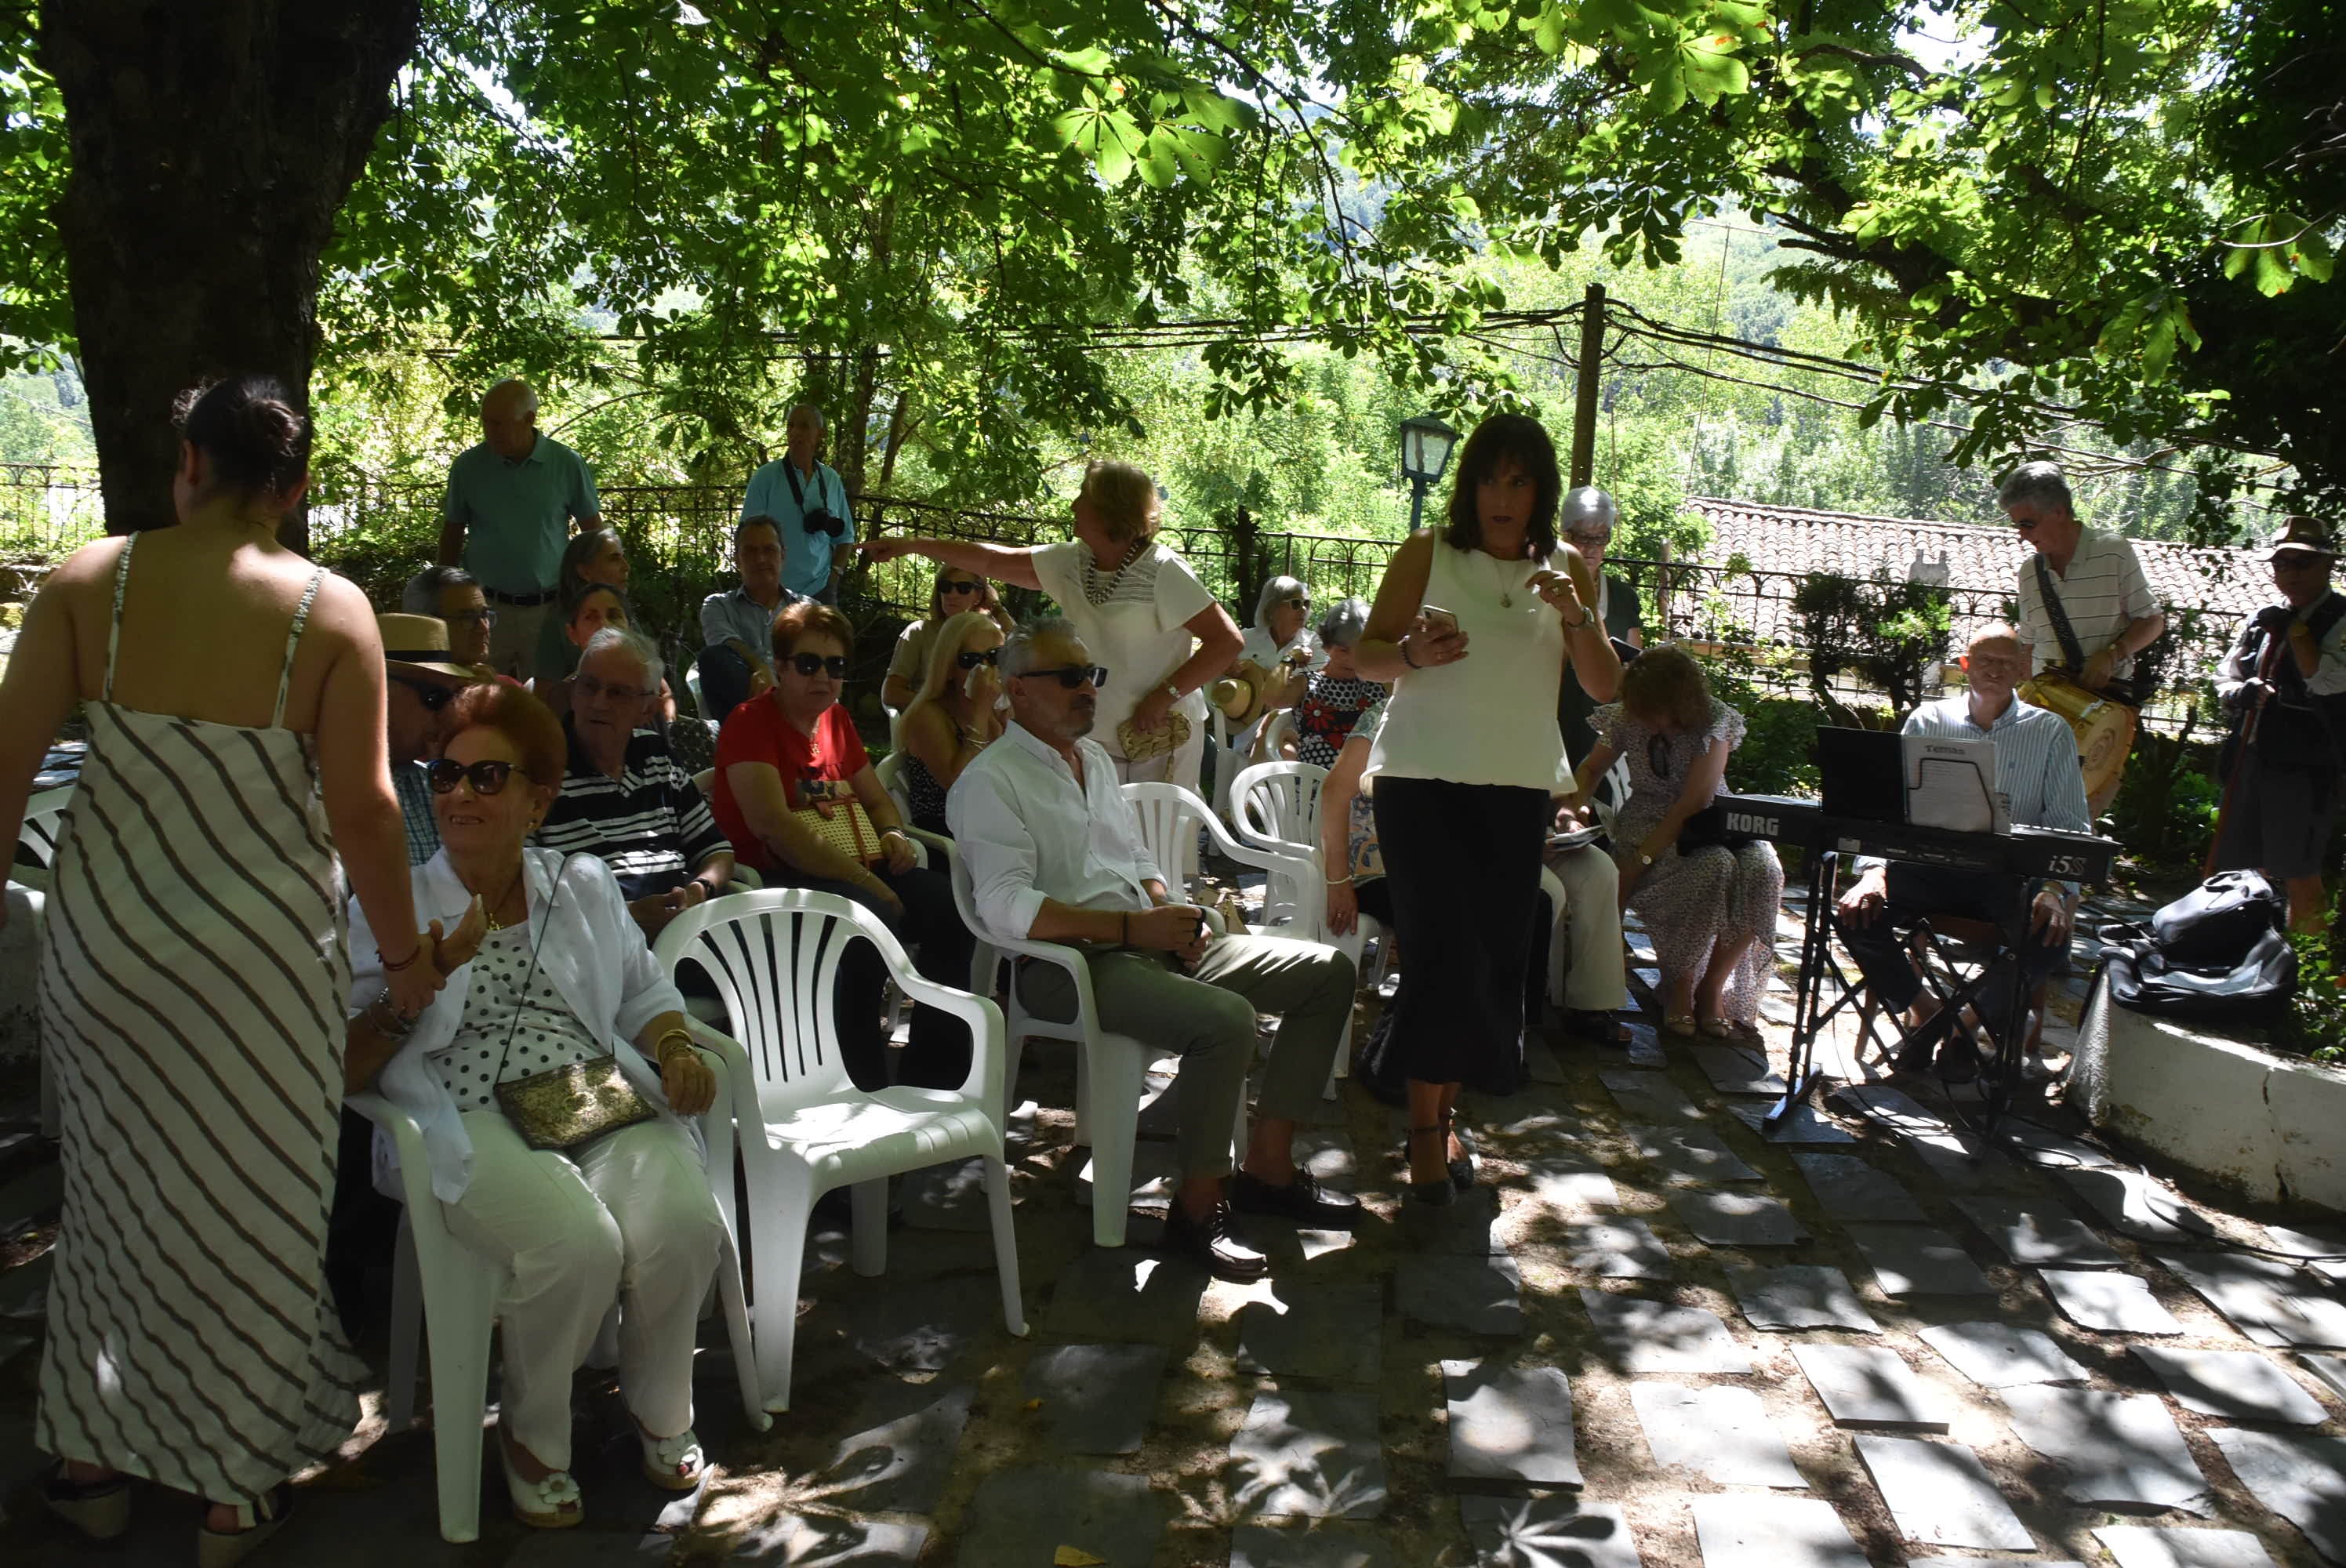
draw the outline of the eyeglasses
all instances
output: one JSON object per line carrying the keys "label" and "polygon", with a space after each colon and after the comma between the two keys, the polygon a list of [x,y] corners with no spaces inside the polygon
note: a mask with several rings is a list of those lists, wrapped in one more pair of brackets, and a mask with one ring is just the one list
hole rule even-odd
{"label": "eyeglasses", "polygon": [[467,623],[476,624],[485,628],[494,627],[497,618],[496,612],[492,607],[484,606],[461,610],[444,617],[448,624]]}
{"label": "eyeglasses", "polygon": [[960,582],[949,581],[940,585],[940,590],[943,594],[954,596],[980,594],[984,585],[983,581],[973,581]]}
{"label": "eyeglasses", "polygon": [[843,656],[824,657],[804,652],[793,655],[790,659],[791,667],[801,677],[812,677],[819,673],[828,674],[832,679],[845,679],[849,669],[849,660]]}
{"label": "eyeglasses", "polygon": [[607,695],[619,702],[639,701],[652,695],[648,689],[617,683],[607,683],[582,672],[573,676],[572,682],[578,693],[590,699]]}
{"label": "eyeglasses", "polygon": [[445,707],[454,695],[454,687],[399,676],[392,676],[392,681],[412,691],[427,713],[436,714]]}
{"label": "eyeglasses", "polygon": [[2309,553],[2292,552],[2274,556],[2270,563],[2274,570],[2313,570],[2329,565],[2331,558]]}
{"label": "eyeglasses", "polygon": [[444,759],[426,764],[426,779],[434,794],[453,793],[460,781],[469,781],[474,794],[484,798],[495,796],[503,791],[511,775],[518,770],[529,778],[526,769],[519,769],[516,764],[500,760],[482,760],[468,765]]}
{"label": "eyeglasses", "polygon": [[964,650],[957,655],[957,662],[962,670],[972,670],[981,665],[996,665],[1001,650],[997,647],[983,650]]}
{"label": "eyeglasses", "polygon": [[1076,666],[1028,670],[1023,673],[1021,678],[1054,677],[1065,689],[1073,690],[1088,682],[1096,689],[1105,686],[1108,674],[1107,667],[1095,666]]}

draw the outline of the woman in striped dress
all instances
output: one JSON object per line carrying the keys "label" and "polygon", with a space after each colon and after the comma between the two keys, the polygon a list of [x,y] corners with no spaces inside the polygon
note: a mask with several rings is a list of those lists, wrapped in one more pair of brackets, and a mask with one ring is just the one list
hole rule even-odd
{"label": "woman in striped dress", "polygon": [[[332,1453],[356,1424],[362,1367],[344,1345],[323,1285],[322,1255],[335,1166],[346,973],[337,862],[378,931],[416,932],[400,819],[386,768],[384,666],[371,609],[361,592],[282,547],[276,529],[305,489],[310,426],[273,382],[250,378],[213,386],[188,408],[173,493],[178,526],[87,545],[56,571],[35,599],[0,692],[0,824],[13,839],[41,750],[77,702],[89,724],[90,748],[57,846],[38,979],[44,1032],[63,1105],[65,1196],[40,1379],[36,1440],[62,1461],[43,1483],[50,1507],[101,1538],[127,1529],[129,1476],[206,1499],[198,1560],[209,1568],[239,1560],[283,1518],[286,1477]],[[422,1006],[440,983],[430,935],[383,955],[410,1006]]]}

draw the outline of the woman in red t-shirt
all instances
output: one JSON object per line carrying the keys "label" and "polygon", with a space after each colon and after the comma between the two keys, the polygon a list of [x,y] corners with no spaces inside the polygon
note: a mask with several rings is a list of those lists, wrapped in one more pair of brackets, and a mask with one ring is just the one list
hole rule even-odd
{"label": "woman in red t-shirt", "polygon": [[[879,782],[848,711],[839,701],[852,646],[852,628],[838,610],[811,600],[786,606],[772,624],[774,685],[737,708],[719,729],[713,811],[740,860],[773,883],[839,894],[879,914],[913,952],[920,974],[957,990],[968,987],[974,938],[960,920],[944,872],[921,867],[895,806]],[[864,1089],[885,1086],[885,1031],[880,1013],[885,968],[872,945],[858,940],[841,959],[840,1034],[851,1077]],[[966,1024],[952,1015],[916,1006],[899,1081],[922,1087],[958,1088],[967,1078],[971,1053]],[[879,834],[882,855],[867,865],[828,845],[800,812],[851,799],[860,803]]]}

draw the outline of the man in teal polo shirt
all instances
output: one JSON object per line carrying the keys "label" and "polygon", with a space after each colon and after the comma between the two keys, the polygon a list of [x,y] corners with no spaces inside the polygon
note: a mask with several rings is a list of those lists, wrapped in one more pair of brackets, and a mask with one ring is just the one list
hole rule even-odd
{"label": "man in teal polo shirt", "polygon": [[599,501],[591,473],[578,453],[536,430],[537,394],[521,380],[507,380],[490,389],[481,405],[484,442],[462,453],[451,465],[444,504],[444,521],[437,559],[441,565],[461,565],[479,581],[496,614],[488,654],[491,667],[521,679],[530,678],[542,623],[556,596],[560,555],[573,530],[600,527]]}
{"label": "man in teal polo shirt", "polygon": [[836,472],[816,457],[827,428],[821,409],[811,403],[801,403],[791,409],[786,424],[786,456],[760,466],[750,479],[740,518],[770,517],[779,523],[785,556],[782,585],[792,593],[835,605],[839,573],[853,555],[849,547],[858,536],[843,484]]}

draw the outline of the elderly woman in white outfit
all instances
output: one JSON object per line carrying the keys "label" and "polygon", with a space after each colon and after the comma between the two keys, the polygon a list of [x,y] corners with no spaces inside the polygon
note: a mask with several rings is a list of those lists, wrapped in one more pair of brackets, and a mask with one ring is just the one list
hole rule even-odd
{"label": "elderly woman in white outfit", "polygon": [[[385,991],[383,966],[361,911],[352,919],[352,1008],[345,1059],[346,1088],[373,1087],[419,1123],[449,1232],[510,1272],[501,1303],[503,1390],[498,1446],[516,1518],[538,1529],[576,1526],[584,1513],[570,1464],[571,1383],[615,1300],[620,1307],[620,1387],[638,1427],[647,1479],[672,1491],[698,1485],[704,1459],[691,1429],[690,1372],[699,1306],[720,1256],[723,1231],[694,1133],[677,1118],[707,1110],[716,1084],[686,1035],[682,1000],[655,962],[609,870],[598,857],[523,848],[564,779],[564,732],[542,703],[515,688],[480,684],[452,701],[445,754],[428,769],[444,848],[411,874],[418,912],[454,934],[442,951],[449,982],[418,1014],[401,1013]],[[499,1102],[498,1084],[606,1058],[617,1064],[645,1117],[565,1148],[533,1147]]]}
{"label": "elderly woman in white outfit", "polygon": [[[1206,731],[1203,687],[1232,667],[1243,643],[1236,625],[1178,555],[1155,541],[1160,506],[1154,482],[1136,465],[1111,460],[1093,460],[1073,504],[1074,540],[1025,548],[934,538],[892,536],[860,542],[856,547],[878,561],[914,553],[1009,585],[1044,591],[1055,600],[1082,642],[1109,675],[1099,693],[1094,737],[1109,751],[1123,782],[1171,781],[1197,789]],[[1125,728],[1159,740],[1177,714],[1188,733],[1170,748],[1144,743],[1138,756],[1128,755]]]}

